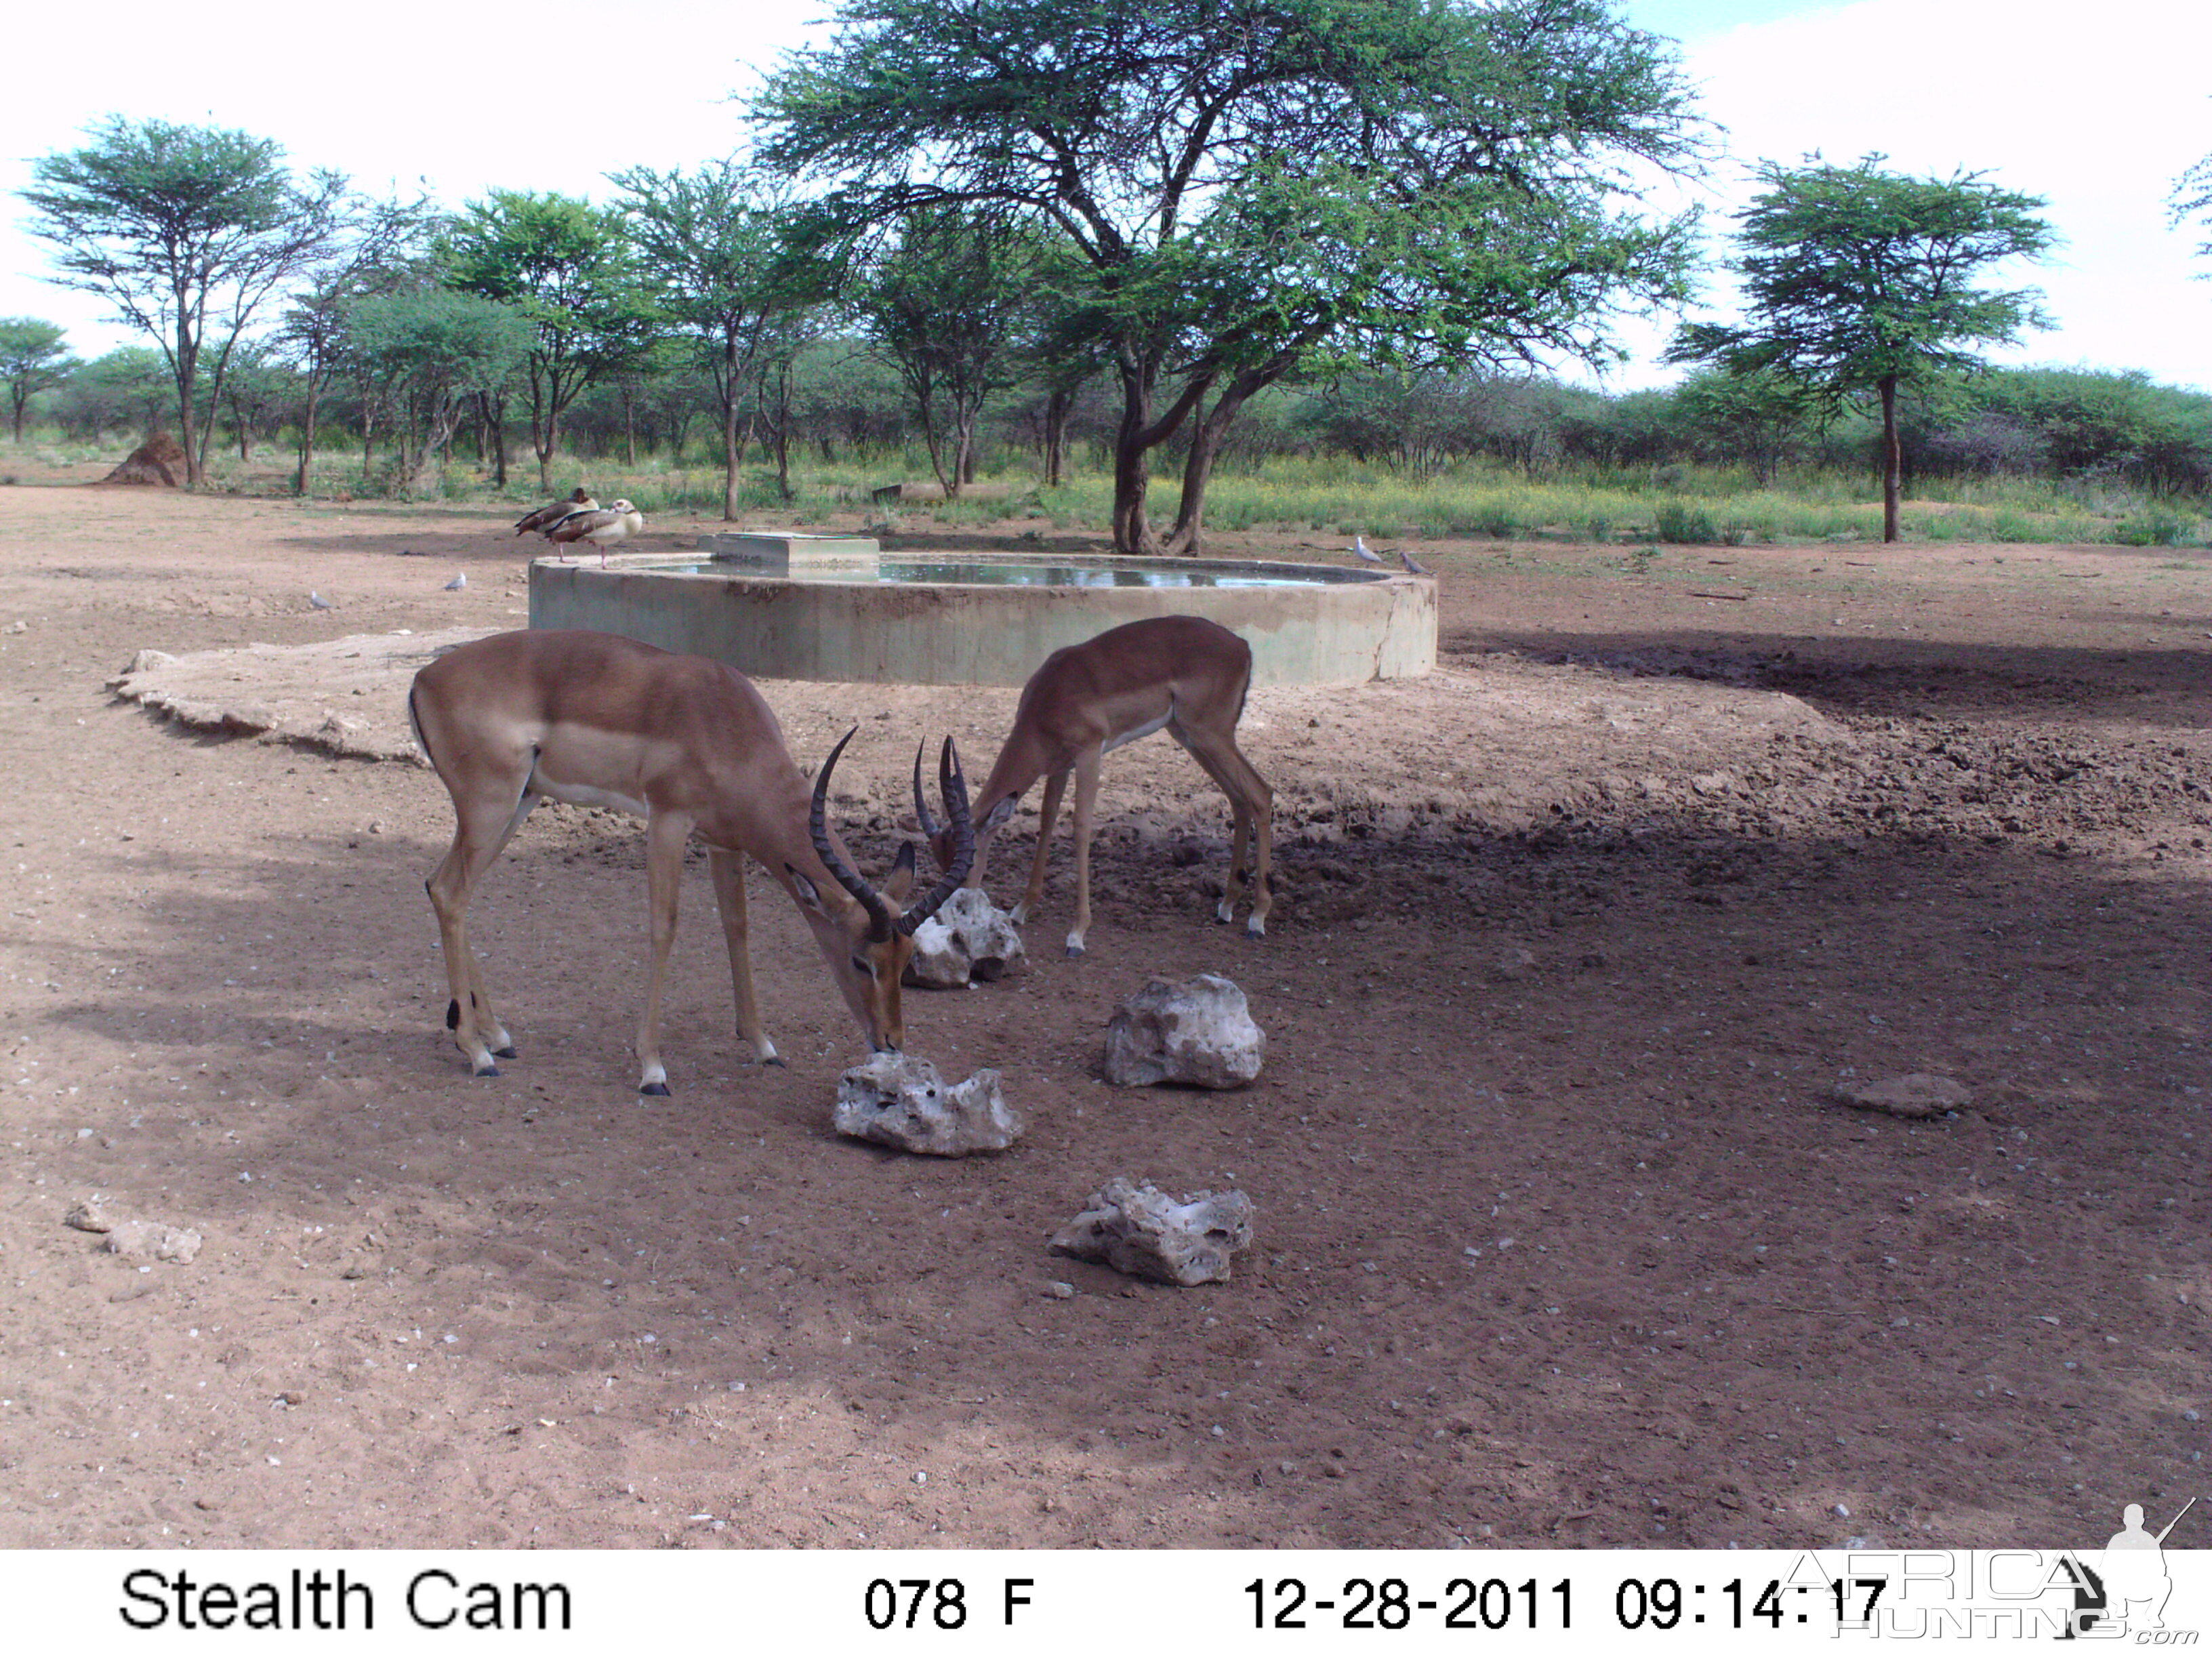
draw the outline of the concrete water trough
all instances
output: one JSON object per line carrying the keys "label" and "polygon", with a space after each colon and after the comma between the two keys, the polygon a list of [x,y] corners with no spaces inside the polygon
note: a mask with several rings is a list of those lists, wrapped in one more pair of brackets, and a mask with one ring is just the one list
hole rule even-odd
{"label": "concrete water trough", "polygon": [[1048,555],[882,554],[863,538],[753,534],[711,538],[697,554],[636,554],[579,562],[540,557],[529,570],[530,626],[603,629],[673,650],[718,658],[757,678],[928,684],[1022,685],[1048,653],[1133,619],[1170,614],[1205,615],[1243,635],[1254,649],[1255,685],[1344,684],[1425,675],[1436,663],[1437,611],[1434,580],[1402,574],[1255,561],[1127,559]]}

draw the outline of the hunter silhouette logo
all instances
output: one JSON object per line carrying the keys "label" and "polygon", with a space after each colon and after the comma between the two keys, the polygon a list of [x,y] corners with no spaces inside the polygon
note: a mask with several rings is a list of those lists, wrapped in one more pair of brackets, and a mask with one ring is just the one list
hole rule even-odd
{"label": "hunter silhouette logo", "polygon": [[2153,1535],[2143,1527],[2144,1511],[2140,1504],[2128,1504],[2123,1511],[2123,1529],[2109,1540],[2095,1568],[2078,1558],[2069,1558],[2066,1566],[2079,1570],[2068,1574],[2075,1582],[2075,1610],[2064,1640],[2092,1632],[2105,1637],[2164,1631],[2163,1613],[2172,1589],[2163,1553],[2163,1543],[2197,1500],[2192,1496],[2161,1531]]}

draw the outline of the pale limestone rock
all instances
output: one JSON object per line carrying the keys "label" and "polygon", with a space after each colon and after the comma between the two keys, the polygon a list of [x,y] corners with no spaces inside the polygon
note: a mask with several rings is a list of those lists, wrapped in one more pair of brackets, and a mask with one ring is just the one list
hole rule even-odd
{"label": "pale limestone rock", "polygon": [[881,1053],[842,1074],[832,1124],[838,1133],[926,1155],[954,1157],[1006,1149],[1024,1132],[1022,1119],[1004,1103],[999,1072],[985,1067],[961,1085],[947,1085],[932,1062],[901,1053]]}
{"label": "pale limestone rock", "polygon": [[81,1231],[96,1233],[108,1233],[116,1224],[106,1211],[104,1200],[96,1194],[71,1206],[63,1218],[64,1225]]}
{"label": "pale limestone rock", "polygon": [[1201,1191],[1176,1201],[1149,1184],[1140,1186],[1127,1177],[1115,1176],[1087,1200],[1085,1210],[1048,1242],[1054,1253],[1103,1263],[1127,1275],[1184,1286],[1228,1279],[1232,1253],[1251,1244],[1253,1204],[1242,1191]]}
{"label": "pale limestone rock", "polygon": [[929,989],[962,988],[974,981],[989,982],[1001,977],[1024,959],[1025,949],[1010,914],[994,906],[984,890],[958,889],[933,915],[914,931],[915,952],[905,971],[904,982]]}
{"label": "pale limestone rock", "polygon": [[1966,1107],[1971,1101],[1970,1091],[1954,1079],[1933,1074],[1916,1073],[1864,1083],[1838,1083],[1833,1094],[1839,1102],[1854,1107],[1883,1111],[1899,1117],[1912,1119],[1930,1118]]}
{"label": "pale limestone rock", "polygon": [[1204,973],[1176,986],[1156,980],[1120,1006],[1109,1025],[1103,1074],[1109,1083],[1127,1087],[1174,1083],[1219,1090],[1243,1088],[1258,1077],[1265,1058],[1266,1037],[1250,1015],[1244,994],[1230,980]]}
{"label": "pale limestone rock", "polygon": [[187,1265],[193,1260],[203,1241],[199,1231],[133,1219],[118,1224],[106,1233],[104,1247],[107,1251],[125,1256],[147,1256]]}

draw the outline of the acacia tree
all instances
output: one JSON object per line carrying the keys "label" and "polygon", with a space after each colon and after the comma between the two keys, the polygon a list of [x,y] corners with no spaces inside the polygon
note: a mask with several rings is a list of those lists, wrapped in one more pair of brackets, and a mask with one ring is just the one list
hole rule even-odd
{"label": "acacia tree", "polygon": [[623,194],[618,202],[642,267],[650,272],[659,311],[690,338],[713,380],[721,427],[725,472],[723,518],[738,518],[738,478],[744,446],[740,416],[750,408],[763,356],[784,338],[792,313],[818,302],[823,283],[796,250],[801,213],[783,185],[725,160],[686,174],[637,168],[610,177]]}
{"label": "acacia tree", "polygon": [[[2175,181],[2169,200],[2172,224],[2176,228],[2193,218],[2208,229],[2212,229],[2212,155],[2208,155],[2186,169]],[[2209,237],[2194,250],[2200,258],[2212,258],[2212,237]]]}
{"label": "acacia tree", "polygon": [[1675,391],[1675,404],[1694,428],[1711,441],[1715,459],[1746,460],[1760,488],[1771,487],[1782,465],[1805,433],[1818,422],[1821,411],[1820,397],[1801,380],[1772,368],[1737,373],[1706,372],[1692,376]]}
{"label": "acacia tree", "polygon": [[320,401],[336,375],[341,354],[347,307],[356,299],[397,289],[420,268],[435,220],[426,198],[405,204],[394,198],[367,207],[313,265],[276,330],[276,341],[297,372],[302,405],[295,489],[301,496],[309,493],[316,450]]}
{"label": "acacia tree", "polygon": [[356,298],[346,306],[346,355],[393,410],[400,452],[399,475],[410,495],[436,495],[443,458],[453,437],[481,389],[502,383],[533,346],[532,325],[516,308],[466,293],[434,289]]}
{"label": "acacia tree", "polygon": [[1832,408],[1846,398],[1874,393],[1882,411],[1884,542],[1899,539],[1901,456],[1897,416],[1899,389],[1982,366],[1966,345],[2010,343],[2024,327],[2047,327],[2033,289],[1995,290],[1972,286],[1988,268],[2009,258],[2038,257],[2053,244],[2053,233],[2036,214],[2045,200],[1986,185],[1982,173],[1957,172],[1948,181],[1884,173],[1878,153],[1848,168],[1811,161],[1796,170],[1765,161],[1757,174],[1767,188],[1737,214],[1740,256],[1730,266],[1743,280],[1747,316],[1741,325],[1695,324],[1680,330],[1667,356],[1672,362],[1710,362],[1737,374],[1782,374],[1815,392]]}
{"label": "acacia tree", "polygon": [[920,416],[933,471],[948,499],[957,499],[963,484],[973,481],[976,426],[990,397],[1018,381],[1025,366],[1021,348],[1033,331],[1039,261],[1034,239],[992,214],[969,210],[919,210],[901,224],[896,237],[856,284],[852,302],[866,335],[895,365]]}
{"label": "acacia tree", "polygon": [[31,396],[58,384],[84,365],[67,351],[62,326],[29,317],[0,318],[0,378],[8,386],[12,408],[14,442],[22,444],[26,405]]}
{"label": "acacia tree", "polygon": [[639,362],[650,349],[659,325],[619,211],[562,195],[495,191],[486,201],[470,204],[448,228],[440,252],[450,287],[516,307],[533,326],[534,340],[525,365],[531,408],[531,436],[544,490],[551,490],[551,461],[558,450],[562,417],[583,390]]}
{"label": "acacia tree", "polygon": [[92,146],[33,161],[33,186],[20,193],[38,216],[27,223],[32,234],[55,245],[58,283],[104,297],[122,318],[155,337],[165,356],[174,385],[189,484],[204,483],[209,431],[199,421],[202,367],[210,370],[205,403],[214,404],[237,343],[259,308],[320,255],[340,229],[353,201],[343,176],[320,169],[296,185],[277,143],[239,131],[113,116],[94,129]]}
{"label": "acacia tree", "polygon": [[[1603,0],[1097,0],[1078,8],[1054,0],[845,0],[828,44],[792,57],[753,107],[767,164],[837,182],[832,203],[853,221],[881,223],[921,208],[981,202],[1050,224],[1075,250],[1079,305],[1097,317],[1122,393],[1115,464],[1114,540],[1127,553],[1195,549],[1206,478],[1228,430],[1253,394],[1295,371],[1356,358],[1447,362],[1549,350],[1595,358],[1615,307],[1679,295],[1690,253],[1686,221],[1649,224],[1615,207],[1630,195],[1628,163],[1686,168],[1702,142],[1671,46],[1620,23]],[[1150,457],[1191,424],[1179,519],[1163,544],[1146,512]]]}

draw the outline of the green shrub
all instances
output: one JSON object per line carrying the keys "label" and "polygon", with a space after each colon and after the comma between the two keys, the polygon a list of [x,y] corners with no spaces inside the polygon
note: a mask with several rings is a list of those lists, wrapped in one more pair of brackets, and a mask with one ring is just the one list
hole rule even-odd
{"label": "green shrub", "polygon": [[1707,544],[1718,540],[1720,534],[1711,514],[1702,507],[1679,501],[1661,503],[1656,511],[1657,538],[1661,542],[1681,544]]}
{"label": "green shrub", "polygon": [[2162,507],[2154,507],[2130,515],[2113,526],[2111,534],[2113,542],[2126,546],[2179,546],[2189,544],[2195,540],[2193,524]]}

